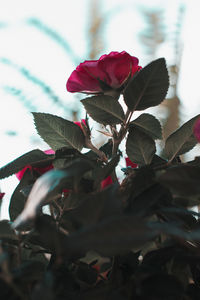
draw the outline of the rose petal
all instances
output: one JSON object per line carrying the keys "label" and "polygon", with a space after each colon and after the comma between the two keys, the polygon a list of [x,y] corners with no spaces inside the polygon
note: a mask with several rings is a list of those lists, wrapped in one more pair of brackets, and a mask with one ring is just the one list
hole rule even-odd
{"label": "rose petal", "polygon": [[107,187],[109,185],[113,183],[112,180],[111,176],[109,176],[101,182],[101,188],[103,189]]}
{"label": "rose petal", "polygon": [[132,162],[127,156],[125,159],[126,162],[126,166],[129,167],[129,166],[133,168],[137,168],[138,165],[137,164]]}
{"label": "rose petal", "polygon": [[2,200],[5,194],[6,193],[1,193],[0,191],[0,200]]}
{"label": "rose petal", "polygon": [[197,140],[200,142],[200,119],[199,119],[195,122],[194,129],[194,134]]}

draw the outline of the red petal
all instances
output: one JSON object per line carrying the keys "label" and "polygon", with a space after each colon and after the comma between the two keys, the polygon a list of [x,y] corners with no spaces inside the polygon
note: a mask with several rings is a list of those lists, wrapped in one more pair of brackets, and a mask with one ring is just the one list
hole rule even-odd
{"label": "red petal", "polygon": [[109,185],[113,183],[112,180],[111,176],[109,176],[101,182],[101,188],[103,189],[107,187]]}
{"label": "red petal", "polygon": [[2,200],[5,194],[6,193],[0,193],[0,200]]}
{"label": "red petal", "polygon": [[137,164],[132,162],[128,157],[125,158],[127,168],[129,166],[133,168],[137,168],[138,165]]}
{"label": "red petal", "polygon": [[199,119],[195,122],[194,129],[194,134],[197,140],[200,142],[200,119]]}

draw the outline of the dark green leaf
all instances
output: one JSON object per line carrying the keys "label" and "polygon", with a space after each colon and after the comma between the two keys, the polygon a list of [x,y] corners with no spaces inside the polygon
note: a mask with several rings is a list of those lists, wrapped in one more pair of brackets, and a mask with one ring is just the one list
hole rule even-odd
{"label": "dark green leaf", "polygon": [[10,203],[9,206],[9,214],[11,221],[14,221],[23,210],[27,199],[27,195],[26,197],[22,192],[23,188],[27,187],[27,186],[31,185],[35,182],[36,178],[34,175],[35,174],[28,169],[27,169],[11,197]]}
{"label": "dark green leaf", "polygon": [[195,121],[200,117],[200,115],[198,115],[193,118],[184,124],[178,129],[169,136],[166,141],[164,151],[167,158],[171,161],[177,156],[181,155],[187,152],[193,148],[197,143],[197,139],[194,137],[193,133],[193,129]]}
{"label": "dark green leaf", "polygon": [[89,115],[96,121],[102,124],[107,125],[113,125],[121,123],[124,121],[125,116],[122,108],[118,101],[114,98],[110,96],[102,95],[98,96],[94,96],[81,100],[81,101]]}
{"label": "dark green leaf", "polygon": [[138,219],[131,216],[121,216],[117,217],[109,218],[93,226],[86,227],[80,231],[76,233],[69,235],[69,239],[63,247],[65,248],[69,256],[78,255],[78,253],[84,253],[90,250],[93,250],[100,254],[104,256],[110,256],[117,255],[128,252],[132,249],[138,249],[146,243],[156,237],[158,233],[157,229],[153,229],[148,226],[144,220]]}
{"label": "dark green leaf", "polygon": [[4,239],[9,240],[18,240],[18,238],[14,230],[12,229],[10,224],[9,221],[5,220],[1,220],[3,221],[0,221],[0,240]]}
{"label": "dark green leaf", "polygon": [[129,133],[127,138],[126,147],[126,152],[129,158],[137,164],[141,165],[150,164],[154,155],[156,151],[156,148],[154,140],[148,135],[137,128],[129,129]]}
{"label": "dark green leaf", "polygon": [[164,99],[166,95],[169,85],[168,72],[166,67],[166,63],[164,58],[160,58],[152,62],[138,72],[138,74],[134,77],[132,79],[128,85],[125,89],[124,94],[124,99],[130,111],[143,110],[150,107],[155,106],[161,103]]}
{"label": "dark green leaf", "polygon": [[9,176],[23,169],[25,166],[30,165],[35,163],[48,162],[52,160],[52,155],[48,155],[43,152],[43,151],[37,149],[26,153],[23,155],[19,157],[0,169],[0,177],[1,179]]}
{"label": "dark green leaf", "polygon": [[78,150],[82,149],[84,145],[84,135],[82,131],[79,126],[70,121],[69,121],[57,116],[45,113],[33,113],[34,119],[35,124],[37,131],[43,140],[54,150],[56,150],[63,147],[74,148]]}
{"label": "dark green leaf", "polygon": [[200,168],[188,165],[181,165],[179,166],[173,167],[168,169],[158,177],[158,180],[167,187],[176,195],[187,197],[188,196],[200,196],[200,186],[199,182],[200,174]]}
{"label": "dark green leaf", "polygon": [[149,276],[142,281],[141,291],[142,297],[141,299],[156,299],[154,300],[163,299],[169,300],[172,299],[183,299],[184,289],[184,288],[180,281],[173,275],[169,275],[162,272],[163,273],[157,273],[151,276]]}
{"label": "dark green leaf", "polygon": [[[104,152],[107,158],[110,159],[112,156],[112,147],[113,149],[112,139],[109,139],[108,142],[103,145],[98,149],[103,152]],[[96,153],[91,150],[89,151],[85,154],[88,158],[93,159],[94,159],[98,160],[99,158],[99,157]]]}
{"label": "dark green leaf", "polygon": [[180,207],[193,207],[199,205],[200,205],[200,196],[199,199],[195,197],[191,197],[191,198],[189,197],[187,198],[183,196],[182,197],[180,196],[176,196],[175,198],[174,196],[173,202],[174,204],[179,206]]}
{"label": "dark green leaf", "polygon": [[128,201],[128,205],[127,212],[131,213],[138,216],[147,216],[155,214],[158,204],[159,206],[163,205],[170,204],[172,200],[172,197],[168,189],[157,183],[155,183],[147,189],[146,189],[140,194],[136,197],[135,197],[134,193],[129,197]]}
{"label": "dark green leaf", "polygon": [[141,114],[137,119],[133,120],[130,124],[131,127],[136,127],[140,129],[142,131],[147,134],[154,139],[162,139],[162,130],[160,122],[152,115],[147,113],[143,113],[145,114]]}
{"label": "dark green leaf", "polygon": [[119,155],[116,155],[114,158],[103,167],[98,167],[94,169],[92,174],[95,181],[94,182],[94,188],[96,188],[101,184],[102,180],[106,179],[114,170],[115,168],[118,164],[120,157]]}
{"label": "dark green leaf", "polygon": [[81,262],[80,261],[78,267],[76,271],[76,276],[79,280],[84,282],[88,284],[89,285],[94,285],[96,283],[98,274],[97,275],[97,271],[93,268],[91,268],[88,264]]}
{"label": "dark green leaf", "polygon": [[[155,184],[155,173],[151,167],[149,166],[145,166],[134,170],[134,176],[132,176],[129,178],[128,179],[129,185],[130,197],[133,199],[137,197],[141,194],[146,190],[150,188],[151,186]],[[126,195],[127,193],[129,191],[126,191]],[[130,201],[132,201],[131,198]]]}
{"label": "dark green leaf", "polygon": [[17,279],[23,279],[23,283],[28,282],[30,285],[30,282],[33,282],[41,280],[43,278],[45,269],[45,265],[41,262],[40,261],[36,261],[30,260],[31,261],[27,261],[20,265],[20,267],[16,268],[13,273],[14,277]]}
{"label": "dark green leaf", "polygon": [[[94,193],[90,194],[86,197],[82,198],[78,206],[73,209],[68,210],[62,215],[61,222],[61,226],[62,226],[69,231],[72,227],[75,229],[79,229],[85,226],[95,224],[106,218],[113,216],[118,215],[122,213],[122,200],[117,189],[116,185],[112,185],[108,188],[95,194]],[[70,224],[70,228],[68,226]]]}

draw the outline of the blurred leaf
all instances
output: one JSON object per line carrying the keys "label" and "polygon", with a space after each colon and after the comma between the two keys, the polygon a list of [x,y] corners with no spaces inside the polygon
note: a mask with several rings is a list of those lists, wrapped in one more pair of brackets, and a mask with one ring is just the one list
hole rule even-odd
{"label": "blurred leaf", "polygon": [[200,186],[199,181],[200,173],[200,169],[199,167],[195,167],[188,165],[181,165],[179,166],[173,167],[168,169],[158,177],[158,181],[160,182],[168,188],[176,195],[183,196],[183,197],[192,196],[200,196]]}
{"label": "blurred leaf", "polygon": [[160,122],[152,115],[151,114],[143,113],[145,114],[141,114],[137,119],[133,120],[130,124],[131,128],[134,127],[132,128],[136,127],[154,139],[162,139],[162,130]]}
{"label": "blurred leaf", "polygon": [[77,184],[83,174],[92,168],[92,165],[85,161],[81,161],[78,159],[72,163],[69,167],[64,170],[53,170],[46,173],[39,177],[33,186],[28,198],[24,209],[15,221],[13,225],[15,228],[19,229],[34,220],[37,214],[40,210],[42,206],[54,200],[59,197],[59,193],[61,193],[63,188],[69,188],[69,184],[72,188],[74,183]]}
{"label": "blurred leaf", "polygon": [[161,207],[171,203],[172,199],[172,197],[168,189],[157,183],[155,183],[146,189],[136,197],[134,197],[134,193],[129,197],[128,202],[128,207],[127,212],[129,212],[133,214],[141,217],[142,216],[149,216],[155,214],[158,208],[158,206]]}
{"label": "blurred leaf", "polygon": [[1,179],[9,176],[23,169],[25,166],[30,165],[35,163],[48,162],[52,160],[52,155],[48,155],[46,154],[42,151],[38,149],[37,149],[26,153],[4,166],[5,167],[0,168],[0,177]]}
{"label": "blurred leaf", "polygon": [[[153,185],[155,184],[155,173],[153,169],[149,166],[145,166],[135,170],[133,176],[129,177],[128,178],[130,194],[130,197],[134,199],[144,192],[144,191],[148,189]],[[129,189],[126,189],[126,195],[128,191],[127,190]]]}
{"label": "blurred leaf", "polygon": [[28,169],[27,169],[24,174],[18,185],[14,191],[11,197],[9,205],[9,214],[11,221],[14,221],[23,210],[27,199],[28,194],[26,197],[23,193],[22,190],[28,186],[32,185],[35,182],[36,178],[34,175],[35,174]]}
{"label": "blurred leaf", "polygon": [[158,273],[151,276],[149,276],[143,280],[141,288],[142,299],[156,299],[154,300],[163,299],[167,299],[165,300],[172,299],[183,299],[184,289],[181,283],[175,276],[161,273]]}
{"label": "blurred leaf", "polygon": [[104,256],[111,256],[129,252],[132,249],[139,249],[144,246],[145,243],[151,240],[156,237],[158,233],[157,229],[153,229],[149,227],[145,221],[131,216],[119,216],[106,219],[92,226],[86,227],[76,233],[69,235],[69,240],[64,247],[70,256],[75,256],[81,253],[84,253],[90,250],[93,250],[100,254]]}
{"label": "blurred leaf", "polygon": [[166,67],[166,63],[164,58],[160,58],[152,62],[138,72],[136,76],[134,76],[128,85],[125,89],[124,94],[124,100],[130,111],[141,110],[160,104],[164,99],[167,93],[169,85],[168,72]]}
{"label": "blurred leaf", "polygon": [[33,113],[35,125],[38,133],[45,142],[54,150],[64,147],[73,148],[80,150],[83,148],[85,139],[82,131],[79,126],[70,121],[69,121],[57,116],[45,113]]}
{"label": "blurred leaf", "polygon": [[88,285],[94,285],[96,283],[98,274],[97,275],[97,271],[93,268],[91,267],[87,264],[83,262],[79,262],[79,264],[75,274],[78,280],[79,280],[87,284]]}
{"label": "blurred leaf", "polygon": [[11,225],[8,220],[4,220],[0,221],[0,240],[13,240],[18,241],[18,238],[15,232],[11,227]]}
{"label": "blurred leaf", "polygon": [[96,121],[101,124],[108,125],[113,125],[118,124],[123,122],[125,117],[124,114],[123,110],[117,99],[113,98],[114,97],[103,95],[104,96],[100,95],[101,96],[94,96],[81,100],[81,101],[89,115]]}
{"label": "blurred leaf", "polygon": [[45,264],[39,261],[34,261],[29,260],[31,261],[26,261],[21,264],[18,268],[14,269],[13,274],[15,278],[19,280],[19,279],[23,280],[24,285],[27,281],[29,285],[31,281],[32,282],[33,282],[41,280],[43,278],[45,269]]}
{"label": "blurred leaf", "polygon": [[194,137],[193,133],[193,129],[195,122],[200,116],[200,115],[197,115],[197,116],[193,118],[184,124],[178,129],[169,136],[166,141],[164,151],[167,158],[171,161],[177,156],[181,155],[187,152],[193,148],[197,143],[197,139]]}
{"label": "blurred leaf", "polygon": [[118,215],[122,213],[122,200],[119,194],[118,187],[117,189],[116,185],[112,185],[105,189],[97,193],[93,193],[86,196],[82,198],[78,206],[73,209],[68,210],[64,212],[61,218],[60,223],[66,229],[70,232],[69,224],[75,229],[79,229],[85,226],[95,224],[106,218],[113,216]]}
{"label": "blurred leaf", "polygon": [[137,164],[140,165],[150,164],[156,151],[156,148],[154,140],[148,135],[137,128],[129,129],[129,133],[127,138],[126,147],[126,152],[129,158]]}
{"label": "blurred leaf", "polygon": [[200,196],[199,199],[195,197],[191,197],[191,198],[189,197],[187,198],[183,196],[182,197],[180,196],[174,196],[173,199],[173,203],[178,206],[181,207],[193,207],[199,205],[200,205]]}

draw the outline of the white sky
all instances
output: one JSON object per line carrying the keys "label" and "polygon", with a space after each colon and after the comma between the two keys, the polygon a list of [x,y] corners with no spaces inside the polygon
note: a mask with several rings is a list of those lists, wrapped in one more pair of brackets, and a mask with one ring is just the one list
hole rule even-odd
{"label": "white sky", "polygon": [[[38,147],[43,150],[48,148],[36,134],[30,112],[17,97],[7,92],[9,88],[19,89],[28,100],[32,108],[39,107],[39,111],[52,113],[65,117],[63,109],[52,104],[39,86],[29,81],[19,72],[21,67],[30,70],[31,74],[38,77],[51,87],[60,99],[63,105],[72,109],[78,106],[78,98],[66,92],[65,84],[75,65],[62,47],[58,45],[48,37],[26,22],[32,18],[36,18],[56,31],[65,38],[79,61],[88,59],[88,47],[87,32],[89,16],[88,8],[89,0],[76,0],[72,1],[60,0],[55,1],[51,0],[0,0],[0,88],[1,110],[0,126],[1,146],[0,152],[1,158],[0,167],[26,152]],[[101,0],[101,10],[103,14],[113,13],[103,28],[105,53],[115,50],[120,51],[125,50],[140,59],[140,64],[144,63],[143,52],[138,40],[138,34],[144,27],[144,21],[138,11],[138,7],[142,6],[149,7],[165,8],[164,20],[169,36],[175,30],[178,4],[184,1],[167,0],[154,1],[134,0]],[[180,97],[183,102],[183,116],[187,119],[200,112],[199,70],[200,66],[199,54],[200,50],[199,25],[199,13],[200,5],[198,0],[187,1],[184,25],[182,32],[182,38],[184,49],[182,60],[179,93]],[[10,195],[17,183],[15,176],[1,181],[0,186],[2,191],[6,192],[2,215],[7,216],[6,212]],[[170,40],[165,47],[161,48],[159,54],[165,57],[169,63],[171,59]],[[7,131],[15,131],[19,134],[13,137],[6,135]],[[9,65],[5,64],[2,58],[9,59]]]}

